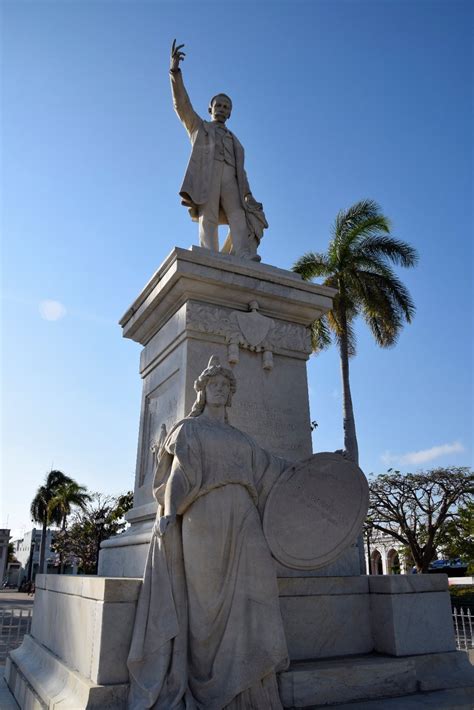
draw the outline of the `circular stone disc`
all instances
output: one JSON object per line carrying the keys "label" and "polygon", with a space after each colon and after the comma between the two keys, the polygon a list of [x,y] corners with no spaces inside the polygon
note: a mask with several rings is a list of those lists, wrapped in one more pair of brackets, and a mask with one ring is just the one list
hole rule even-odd
{"label": "circular stone disc", "polygon": [[365,476],[357,465],[334,453],[319,453],[286,469],[272,488],[266,503],[263,522],[264,534],[274,557],[285,566],[297,569],[314,569],[324,566],[338,558],[343,551],[355,541],[362,527],[368,508],[368,485]]}

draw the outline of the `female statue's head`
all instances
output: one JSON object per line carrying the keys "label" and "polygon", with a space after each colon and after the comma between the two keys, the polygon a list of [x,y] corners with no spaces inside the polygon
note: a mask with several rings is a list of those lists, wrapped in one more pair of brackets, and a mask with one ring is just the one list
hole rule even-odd
{"label": "female statue's head", "polygon": [[206,389],[207,391],[207,397],[211,396],[217,400],[213,403],[218,404],[223,391],[226,392],[226,401],[222,401],[223,407],[231,407],[232,397],[236,390],[236,382],[235,377],[231,370],[223,367],[220,363],[219,358],[214,354],[210,359],[207,367],[199,376],[194,383],[194,388],[197,393],[197,397],[189,416],[196,417],[202,413],[206,404]]}

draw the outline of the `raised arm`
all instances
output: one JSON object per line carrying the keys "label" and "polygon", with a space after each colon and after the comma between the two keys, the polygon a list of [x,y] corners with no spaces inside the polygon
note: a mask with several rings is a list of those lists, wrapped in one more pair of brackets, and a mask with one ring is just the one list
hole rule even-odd
{"label": "raised arm", "polygon": [[185,54],[181,50],[184,45],[176,45],[176,40],[174,40],[171,48],[170,67],[170,78],[174,109],[190,136],[197,130],[202,122],[202,120],[193,108],[183,82],[182,73],[179,66],[180,62],[184,60]]}

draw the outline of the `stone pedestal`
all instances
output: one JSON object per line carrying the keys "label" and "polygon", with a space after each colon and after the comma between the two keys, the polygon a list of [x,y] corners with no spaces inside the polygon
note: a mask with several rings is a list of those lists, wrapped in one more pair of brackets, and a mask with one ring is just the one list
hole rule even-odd
{"label": "stone pedestal", "polygon": [[[99,577],[38,576],[32,628],[21,647],[11,653],[6,669],[6,681],[23,709],[56,708],[78,710],[88,708],[125,710],[128,690],[127,659],[142,576],[156,510],[152,494],[154,447],[174,424],[187,415],[195,399],[193,384],[214,353],[235,372],[238,386],[229,414],[230,424],[252,436],[265,449],[292,462],[307,458],[312,453],[306,370],[310,350],[309,325],[330,308],[334,290],[305,282],[291,272],[218,254],[195,247],[190,250],[174,249],[121,320],[124,335],[142,345],[140,364],[143,388],[133,508],[127,516],[131,526],[125,533],[102,543]],[[349,703],[373,703],[377,698],[414,697],[414,693],[456,688],[467,698],[474,698],[474,674],[466,656],[456,651],[445,575],[373,577],[359,576],[359,555],[355,545],[331,565],[318,571],[290,569],[275,561],[283,624],[292,666],[279,676],[281,698],[286,708],[320,707]]]}
{"label": "stone pedestal", "polygon": [[11,652],[7,662],[5,676],[8,684],[22,710],[39,710],[44,708],[114,710],[125,708],[128,689],[128,670],[126,664],[131,638],[136,607],[141,581],[136,579],[109,579],[96,577],[37,575],[33,618],[30,635],[25,636],[22,646]]}
{"label": "stone pedestal", "polygon": [[[143,386],[133,508],[126,516],[131,525],[125,534],[102,544],[99,573],[108,576],[142,576],[156,508],[152,495],[153,455],[150,447],[159,440],[163,425],[167,430],[188,414],[195,399],[193,384],[213,353],[218,355],[222,363],[233,368],[239,385],[229,413],[230,424],[251,436],[268,451],[291,461],[301,460],[311,455],[312,449],[307,384],[306,362],[311,352],[308,326],[330,308],[335,290],[303,281],[299,275],[277,268],[211,252],[198,246],[187,250],[176,248],[167,258],[120,321],[124,336],[141,344],[140,370]],[[360,571],[357,551],[353,548],[334,566],[326,568],[322,574],[356,574]]]}
{"label": "stone pedestal", "polygon": [[[359,702],[355,707],[380,709],[399,699],[396,709],[423,707],[428,693],[432,708],[471,708],[474,704],[474,670],[465,653],[455,651],[446,575],[380,577],[279,578],[280,603],[291,662],[290,668],[279,676],[280,695],[285,708],[312,708]],[[141,579],[129,579],[38,575],[32,629],[20,648],[11,653],[6,668],[6,679],[22,710],[39,710],[44,708],[125,710],[128,690],[127,656]],[[465,698],[466,704],[451,704],[451,698]],[[450,694],[447,689],[458,689]]]}

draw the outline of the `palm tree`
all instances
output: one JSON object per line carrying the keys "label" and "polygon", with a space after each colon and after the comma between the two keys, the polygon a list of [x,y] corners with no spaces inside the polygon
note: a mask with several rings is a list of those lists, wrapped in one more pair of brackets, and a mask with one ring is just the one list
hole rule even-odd
{"label": "palm tree", "polygon": [[74,505],[84,510],[85,504],[92,499],[87,492],[86,487],[79,484],[73,480],[59,485],[54,496],[50,500],[48,506],[50,515],[59,515],[61,522],[61,527],[64,531],[66,523],[67,518],[71,512],[71,506]]}
{"label": "palm tree", "polygon": [[[87,502],[91,500],[91,496],[87,492],[86,487],[79,484],[73,480],[69,480],[71,481],[60,484],[57,488],[56,492],[48,503],[48,515],[60,520],[62,534],[65,531],[67,518],[71,512],[71,506],[76,506],[84,510]],[[60,572],[63,573],[64,567],[62,554],[60,551]]]}
{"label": "palm tree", "polygon": [[50,503],[56,494],[60,486],[73,483],[73,479],[58,470],[53,470],[48,473],[44,484],[38,488],[36,495],[31,504],[30,511],[32,519],[36,522],[42,524],[42,529],[40,555],[39,568],[40,572],[44,572],[47,528],[52,523],[60,525],[62,518],[59,508],[54,509],[50,509]]}
{"label": "palm tree", "polygon": [[363,200],[338,213],[332,229],[332,237],[326,254],[310,252],[302,256],[292,268],[306,280],[323,277],[323,284],[337,289],[332,308],[327,314],[312,324],[312,344],[315,351],[328,347],[333,336],[338,344],[340,356],[343,394],[343,414],[344,448],[348,457],[358,464],[358,447],[349,377],[349,358],[357,353],[354,323],[357,316],[362,315],[380,347],[389,347],[394,345],[405,321],[410,323],[415,313],[415,307],[407,289],[398,278],[389,263],[411,268],[417,263],[418,257],[416,250],[406,243],[390,236],[390,222],[381,212],[377,203],[371,200]]}

